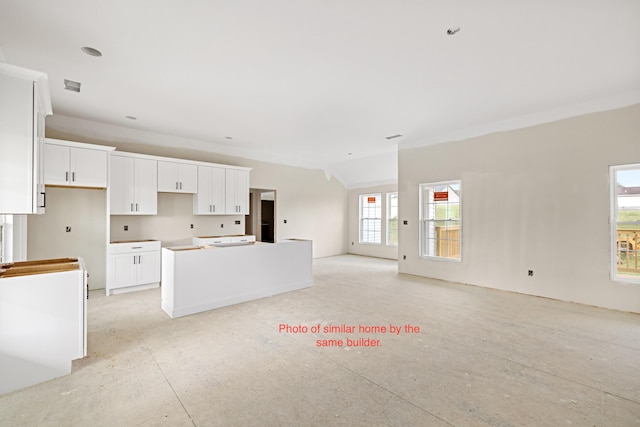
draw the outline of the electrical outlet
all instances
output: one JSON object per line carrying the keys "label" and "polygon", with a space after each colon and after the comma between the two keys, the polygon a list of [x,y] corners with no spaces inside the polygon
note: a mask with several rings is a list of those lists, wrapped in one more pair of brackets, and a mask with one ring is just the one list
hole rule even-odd
{"label": "electrical outlet", "polygon": [[194,225],[192,224],[190,224],[190,228],[193,229],[194,227]]}
{"label": "electrical outlet", "polygon": [[241,221],[239,220],[235,220],[235,225],[240,225],[241,223]]}
{"label": "electrical outlet", "polygon": [[71,232],[71,227],[69,226],[66,227],[66,232]]}
{"label": "electrical outlet", "polygon": [[284,220],[284,224],[287,224],[287,220],[285,218]]}
{"label": "electrical outlet", "polygon": [[408,225],[408,220],[403,220],[403,225]]}
{"label": "electrical outlet", "polygon": [[124,225],[124,231],[128,231],[128,225]]}
{"label": "electrical outlet", "polygon": [[533,276],[533,270],[528,270],[528,276]]}
{"label": "electrical outlet", "polygon": [[403,255],[403,260],[406,260],[406,255]]}
{"label": "electrical outlet", "polygon": [[224,224],[221,224],[220,227],[223,228],[224,226]]}
{"label": "electrical outlet", "polygon": [[354,242],[352,242],[352,247],[354,244]]}

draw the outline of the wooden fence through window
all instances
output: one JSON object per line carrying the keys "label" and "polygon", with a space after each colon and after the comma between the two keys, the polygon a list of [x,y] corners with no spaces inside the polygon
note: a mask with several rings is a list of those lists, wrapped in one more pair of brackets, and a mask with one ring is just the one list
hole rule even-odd
{"label": "wooden fence through window", "polygon": [[436,256],[451,258],[460,258],[460,227],[456,227],[436,226]]}
{"label": "wooden fence through window", "polygon": [[620,274],[622,272],[633,273],[640,273],[640,252],[638,248],[640,241],[640,230],[617,229],[617,246],[616,250],[617,254],[617,270]]}

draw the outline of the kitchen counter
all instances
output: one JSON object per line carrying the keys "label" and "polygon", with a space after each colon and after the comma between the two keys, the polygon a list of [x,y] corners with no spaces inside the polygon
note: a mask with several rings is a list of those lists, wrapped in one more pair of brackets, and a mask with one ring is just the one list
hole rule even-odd
{"label": "kitchen counter", "polygon": [[51,259],[27,261],[0,264],[0,278],[16,277],[20,276],[40,274],[73,270],[79,269],[80,265],[77,258],[60,258],[56,259]]}
{"label": "kitchen counter", "polygon": [[5,393],[71,373],[73,360],[87,356],[87,304],[87,274],[82,258],[60,258],[58,259],[18,262],[0,265],[3,274],[0,278],[0,394]]}
{"label": "kitchen counter", "polygon": [[275,243],[259,243],[240,245],[218,246],[197,245],[162,248],[162,309],[172,318],[179,317],[312,286],[312,242],[308,240],[292,240]]}

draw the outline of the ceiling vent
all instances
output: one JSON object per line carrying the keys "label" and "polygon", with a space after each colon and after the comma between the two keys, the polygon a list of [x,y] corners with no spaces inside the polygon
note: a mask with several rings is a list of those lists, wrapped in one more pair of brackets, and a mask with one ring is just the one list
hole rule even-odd
{"label": "ceiling vent", "polygon": [[398,134],[394,135],[388,136],[385,138],[388,140],[390,140],[402,137],[404,135]]}
{"label": "ceiling vent", "polygon": [[64,80],[65,89],[68,90],[76,92],[80,92],[81,83],[79,82],[78,82],[65,79]]}

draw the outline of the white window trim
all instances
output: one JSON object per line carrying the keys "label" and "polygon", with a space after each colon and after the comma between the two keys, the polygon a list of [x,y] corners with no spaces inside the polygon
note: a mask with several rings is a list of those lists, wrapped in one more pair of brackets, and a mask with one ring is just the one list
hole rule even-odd
{"label": "white window trim", "polygon": [[[447,181],[443,181],[423,183],[419,184],[419,242],[418,252],[419,258],[447,262],[453,262],[458,263],[462,262],[462,257],[463,249],[462,244],[463,240],[462,209],[463,198],[462,195],[462,180],[449,180]],[[460,256],[457,258],[451,258],[424,254],[424,244],[423,207],[424,209],[423,200],[423,187],[440,186],[447,186],[452,184],[458,184],[460,187],[460,197],[459,208],[460,222],[459,220],[460,228]]]}
{"label": "white window trim", "polygon": [[616,282],[636,284],[640,284],[640,277],[636,278],[621,276],[617,275],[617,226],[618,210],[617,187],[617,180],[616,176],[619,171],[640,169],[640,164],[629,164],[627,165],[617,165],[609,167],[610,195],[610,274],[610,279]]}
{"label": "white window trim", "polygon": [[[391,204],[390,202],[393,195],[398,199],[398,191],[395,192],[389,192],[385,194],[386,202],[385,200],[386,206],[386,216],[385,220],[386,228],[386,246],[393,247],[398,247],[398,243],[390,243],[390,234],[391,230],[390,223],[391,217],[390,212]],[[398,223],[396,227],[398,233],[399,231]],[[399,209],[399,205],[397,205],[395,209]],[[399,215],[397,220],[399,223]]]}

